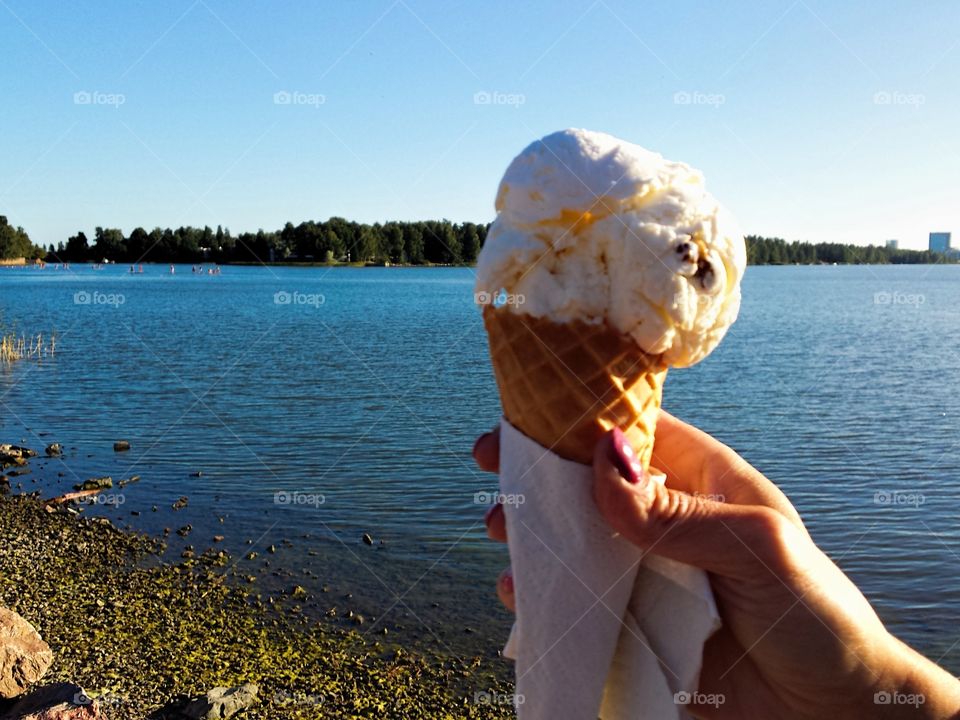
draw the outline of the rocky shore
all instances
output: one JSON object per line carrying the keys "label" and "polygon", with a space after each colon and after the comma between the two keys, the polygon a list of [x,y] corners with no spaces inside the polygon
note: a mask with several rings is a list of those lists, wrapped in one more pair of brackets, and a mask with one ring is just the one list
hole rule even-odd
{"label": "rocky shore", "polygon": [[[0,479],[0,608],[0,720],[108,720],[211,718],[512,718],[510,702],[491,702],[490,698],[510,698],[505,668],[499,661],[415,652],[304,616],[296,592],[263,601],[246,583],[236,582],[230,570],[234,558],[214,548],[171,563],[162,561],[163,540],[116,528],[108,519],[84,517],[72,505],[83,497],[51,503],[36,494],[4,494],[5,483]],[[29,466],[29,455],[16,462],[8,445],[5,476]]]}

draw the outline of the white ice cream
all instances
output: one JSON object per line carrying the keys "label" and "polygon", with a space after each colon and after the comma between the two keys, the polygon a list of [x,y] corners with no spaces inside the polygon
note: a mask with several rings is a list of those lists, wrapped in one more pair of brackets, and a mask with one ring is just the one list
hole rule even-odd
{"label": "white ice cream", "polygon": [[700,171],[604,133],[572,129],[552,134],[528,146],[509,166],[500,184],[496,200],[497,215],[478,259],[476,291],[480,299],[508,295],[519,301],[507,306],[513,311],[564,322],[576,319],[606,323],[635,339],[641,349],[651,354],[661,354],[668,367],[693,365],[711,352],[737,317],[740,301],[739,284],[747,262],[744,241],[736,222],[705,189]]}

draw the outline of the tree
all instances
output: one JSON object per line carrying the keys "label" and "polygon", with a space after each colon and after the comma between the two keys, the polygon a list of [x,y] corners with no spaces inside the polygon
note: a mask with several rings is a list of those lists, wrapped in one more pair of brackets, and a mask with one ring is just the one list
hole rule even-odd
{"label": "tree", "polygon": [[403,230],[398,223],[388,223],[383,226],[384,249],[388,257],[391,262],[400,263],[406,262],[406,256]]}
{"label": "tree", "polygon": [[90,250],[88,244],[88,239],[82,231],[68,238],[62,257],[65,262],[76,262],[80,263],[85,262],[89,259]]}
{"label": "tree", "polygon": [[422,223],[406,223],[403,229],[405,250],[410,262],[416,264],[421,264],[425,262],[424,247],[424,240]]}
{"label": "tree", "polygon": [[142,227],[137,227],[132,231],[130,235],[126,240],[126,248],[129,262],[137,263],[142,261],[148,257],[152,248],[151,238]]}
{"label": "tree", "polygon": [[122,260],[126,259],[126,252],[124,236],[121,230],[117,229],[105,229],[98,226],[95,230],[95,244],[93,250],[93,256],[96,261],[113,260]]}
{"label": "tree", "polygon": [[462,261],[469,263],[475,262],[481,248],[481,242],[477,227],[474,223],[467,222],[460,224],[458,233],[462,250]]}
{"label": "tree", "polygon": [[34,246],[26,232],[21,226],[14,227],[8,224],[7,216],[0,216],[0,259],[26,258],[27,259],[40,257],[44,254],[42,249]]}

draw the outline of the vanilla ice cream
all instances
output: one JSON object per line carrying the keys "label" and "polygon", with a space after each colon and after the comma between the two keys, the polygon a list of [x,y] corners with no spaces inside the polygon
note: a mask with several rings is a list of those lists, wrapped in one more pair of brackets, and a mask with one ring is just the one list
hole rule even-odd
{"label": "vanilla ice cream", "polygon": [[510,311],[564,323],[577,320],[607,324],[633,339],[645,353],[661,356],[665,366],[688,366],[700,361],[715,348],[737,316],[740,303],[740,281],[747,261],[743,238],[735,221],[705,189],[702,173],[685,164],[664,159],[661,155],[603,133],[571,129],[546,136],[527,147],[509,166],[499,186],[495,205],[498,213],[478,259],[476,288],[477,298],[511,297]]}

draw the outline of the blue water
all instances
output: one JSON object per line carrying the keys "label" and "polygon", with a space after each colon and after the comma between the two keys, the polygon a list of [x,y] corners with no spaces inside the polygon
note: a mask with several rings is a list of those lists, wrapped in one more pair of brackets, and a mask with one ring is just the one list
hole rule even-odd
{"label": "blue water", "polygon": [[[227,267],[221,276],[193,275],[188,267],[147,266],[142,276],[115,266],[102,270],[0,269],[0,305],[4,327],[57,335],[56,355],[41,362],[25,361],[0,370],[0,441],[23,441],[38,449],[55,440],[68,448],[64,461],[40,461],[20,482],[24,491],[61,492],[90,475],[143,478],[123,489],[123,505],[88,509],[153,533],[190,523],[195,529],[185,540],[171,534],[171,554],[188,544],[205,550],[215,533],[238,559],[229,572],[261,574],[265,593],[300,583],[310,591],[313,612],[356,610],[367,616],[364,632],[389,632],[459,651],[465,646],[494,654],[509,623],[493,597],[493,580],[506,559],[506,550],[485,540],[476,492],[493,489],[496,480],[475,470],[469,452],[476,435],[496,423],[498,402],[469,269],[347,269]],[[896,634],[955,671],[960,670],[960,579],[960,433],[960,266],[869,267],[754,267],[746,274],[742,315],[718,350],[698,367],[669,373],[664,406],[733,446],[788,493],[819,543],[858,583]],[[117,438],[132,442],[128,453],[113,453]],[[173,512],[172,501],[186,495],[188,508]],[[255,560],[241,559],[252,548],[260,554]]]}

